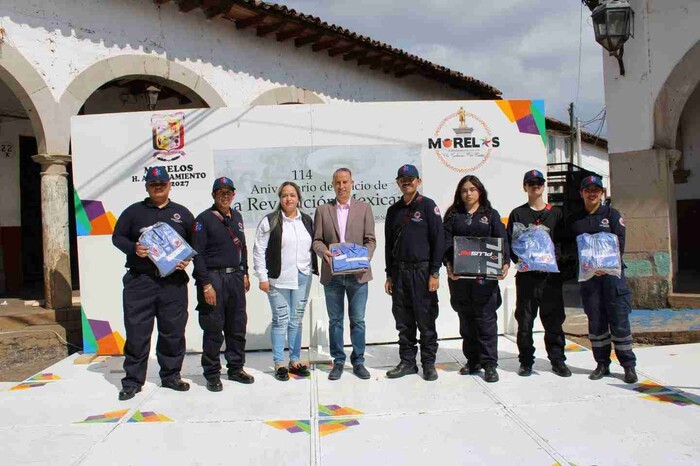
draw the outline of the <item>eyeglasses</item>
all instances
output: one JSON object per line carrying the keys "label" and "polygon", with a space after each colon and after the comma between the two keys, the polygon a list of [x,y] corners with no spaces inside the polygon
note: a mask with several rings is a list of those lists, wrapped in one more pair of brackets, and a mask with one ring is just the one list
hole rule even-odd
{"label": "eyeglasses", "polygon": [[526,183],[528,187],[542,186],[546,183],[545,182],[540,180],[538,181],[530,181]]}

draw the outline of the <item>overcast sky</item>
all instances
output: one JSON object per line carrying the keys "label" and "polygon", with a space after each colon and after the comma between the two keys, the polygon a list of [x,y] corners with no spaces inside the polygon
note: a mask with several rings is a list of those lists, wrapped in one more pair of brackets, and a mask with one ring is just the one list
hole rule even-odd
{"label": "overcast sky", "polygon": [[[584,8],[581,22],[581,2],[577,0],[287,0],[280,3],[301,13],[317,16],[325,21],[394,46],[433,62],[481,80],[501,90],[504,98],[521,99],[545,98],[547,115],[568,122],[567,105],[577,100],[580,31],[582,26],[580,81],[578,88],[578,115],[582,122],[593,119],[604,107],[601,47],[595,42],[588,9]],[[593,122],[585,128],[595,133],[600,122]]]}

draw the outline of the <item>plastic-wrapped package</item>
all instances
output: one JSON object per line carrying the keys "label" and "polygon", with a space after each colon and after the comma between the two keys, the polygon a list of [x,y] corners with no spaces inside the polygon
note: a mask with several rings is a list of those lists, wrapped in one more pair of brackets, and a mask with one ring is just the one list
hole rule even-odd
{"label": "plastic-wrapped package", "polygon": [[148,248],[148,256],[156,266],[161,276],[165,277],[171,274],[176,270],[176,266],[182,261],[190,259],[198,253],[167,223],[162,222],[158,222],[143,231],[139,239],[140,243]]}
{"label": "plastic-wrapped package", "polygon": [[512,245],[512,250],[519,259],[516,265],[517,271],[522,272],[537,271],[553,273],[559,273],[554,245],[549,234],[549,228],[543,225],[531,225],[527,227],[521,223],[517,222],[513,224]]}
{"label": "plastic-wrapped package", "polygon": [[368,250],[366,247],[351,243],[336,243],[330,245],[329,249],[332,255],[332,273],[336,275],[354,273],[364,271],[370,269],[370,262]]}
{"label": "plastic-wrapped package", "polygon": [[622,271],[622,263],[619,246],[619,240],[616,234],[604,232],[593,234],[589,234],[585,233],[577,236],[576,240],[578,248],[579,275],[578,282],[589,280],[599,271],[620,278]]}

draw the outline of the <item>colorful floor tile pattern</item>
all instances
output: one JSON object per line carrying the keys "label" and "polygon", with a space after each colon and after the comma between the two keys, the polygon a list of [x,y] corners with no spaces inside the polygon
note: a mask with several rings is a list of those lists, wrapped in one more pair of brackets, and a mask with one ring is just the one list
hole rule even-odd
{"label": "colorful floor tile pattern", "polygon": [[[318,405],[319,416],[325,418],[318,421],[319,427],[319,434],[321,437],[342,431],[350,427],[359,425],[359,421],[355,419],[326,419],[330,417],[363,415],[363,413],[354,409],[337,405]],[[277,420],[275,421],[266,421],[265,423],[279,430],[285,430],[291,433],[298,433],[302,432],[311,433],[310,420]]]}
{"label": "colorful floor tile pattern", "polygon": [[138,409],[134,414],[128,421],[130,423],[141,423],[164,422],[174,422],[173,420],[163,414],[159,414],[154,412],[146,411],[142,412]]}
{"label": "colorful floor tile pattern", "polygon": [[11,388],[10,387],[10,391],[16,391],[45,386],[47,383],[56,381],[61,379],[60,376],[56,375],[52,373],[42,373],[36,375],[17,385]]}
{"label": "colorful floor tile pattern", "polygon": [[124,415],[126,415],[129,409],[125,409],[121,410],[108,412],[102,414],[89,416],[85,420],[74,422],[78,424],[117,423]]}
{"label": "colorful floor tile pattern", "polygon": [[363,414],[362,412],[355,410],[351,408],[343,407],[336,405],[319,405],[319,416],[334,416],[332,417],[340,416],[346,416],[359,415]]}
{"label": "colorful floor tile pattern", "polygon": [[462,366],[458,363],[452,362],[448,362],[450,363],[436,363],[435,365],[436,369],[441,370],[447,372],[454,372],[459,371],[459,370]]}
{"label": "colorful floor tile pattern", "polygon": [[305,432],[309,435],[311,430],[309,420],[279,420],[275,421],[266,421],[265,424],[269,425],[279,430],[286,430],[290,433],[296,433]]}
{"label": "colorful floor tile pattern", "polygon": [[586,351],[588,350],[584,347],[574,343],[570,343],[565,346],[565,352],[579,352]]}

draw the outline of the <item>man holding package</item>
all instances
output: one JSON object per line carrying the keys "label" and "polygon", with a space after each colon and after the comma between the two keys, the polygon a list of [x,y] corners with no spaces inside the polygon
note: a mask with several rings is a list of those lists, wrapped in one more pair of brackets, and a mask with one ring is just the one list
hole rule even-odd
{"label": "man holding package", "polygon": [[[631,308],[630,291],[627,289],[622,266],[619,277],[598,270],[593,277],[582,282],[580,288],[584,311],[589,321],[589,337],[597,367],[588,377],[592,380],[598,380],[610,373],[611,343],[615,342],[615,352],[618,360],[624,369],[624,382],[635,383],[638,379],[635,369],[636,359],[632,349],[632,339],[629,315]],[[588,176],[581,181],[581,193],[584,203],[584,209],[571,215],[567,220],[567,232],[575,237],[585,234],[607,233],[616,235],[620,259],[624,253],[625,239],[625,226],[623,218],[617,210],[602,203],[605,196],[605,191],[601,178],[597,176]]]}
{"label": "man holding package", "polygon": [[[507,229],[512,259],[518,269],[516,276],[517,297],[515,315],[518,325],[517,338],[520,366],[518,373],[521,377],[531,375],[534,362],[533,325],[539,308],[541,322],[545,330],[545,347],[554,373],[562,377],[571,377],[571,372],[564,362],[566,358],[564,352],[565,338],[562,326],[565,320],[561,275],[556,266],[556,257],[553,244],[563,228],[563,214],[561,210],[544,202],[543,197],[545,182],[545,176],[539,170],[531,170],[525,173],[523,180],[523,188],[528,196],[528,202],[513,210],[510,215]],[[518,246],[534,236],[530,233],[543,233],[545,230],[544,240],[549,242],[550,249],[535,241],[530,241],[529,250],[523,250],[521,254],[533,254],[533,244],[542,246],[543,251],[524,260],[518,254]],[[514,236],[514,224],[520,224]],[[524,231],[520,236],[518,230]],[[543,229],[539,232],[535,229]]]}
{"label": "man holding package", "polygon": [[[333,358],[333,366],[328,378],[337,381],[342,375],[346,357],[344,350],[344,303],[346,295],[349,303],[348,313],[350,321],[350,335],[353,348],[351,359],[354,374],[361,379],[369,379],[370,375],[364,365],[365,337],[365,311],[368,295],[368,282],[372,279],[371,268],[354,273],[334,274],[332,270],[333,255],[330,248],[338,243],[351,243],[340,247],[352,253],[352,245],[365,246],[370,260],[375,248],[374,216],[370,207],[367,203],[352,198],[353,178],[349,168],[338,168],[333,175],[333,185],[337,198],[329,203],[318,207],[315,214],[314,227],[313,249],[322,260],[321,279],[324,288],[329,321],[329,329],[330,351]],[[343,252],[336,250],[336,255]]]}
{"label": "man holding package", "polygon": [[244,370],[247,319],[245,294],[249,289],[247,252],[242,215],[231,207],[235,194],[235,185],[228,177],[220,177],[213,183],[212,192],[214,205],[200,214],[195,220],[193,235],[193,246],[199,253],[194,259],[195,268],[193,275],[196,281],[198,298],[199,323],[203,331],[203,352],[201,360],[208,390],[219,393],[223,388],[220,378],[221,367],[220,356],[222,344],[226,342],[225,355],[229,379],[244,384],[252,384],[255,378]]}
{"label": "man holding package", "polygon": [[169,175],[164,165],[148,168],[145,179],[148,198],[131,205],[121,214],[115,226],[112,240],[114,245],[126,254],[128,271],[123,279],[124,289],[123,294],[124,322],[126,333],[124,369],[127,375],[123,378],[119,399],[126,400],[133,398],[141,389],[146,380],[147,365],[154,322],[157,318],[158,337],[156,353],[160,368],[160,376],[163,387],[179,391],[189,391],[189,384],[181,380],[180,373],[185,353],[185,328],[188,317],[187,304],[187,285],[189,278],[184,270],[190,260],[180,262],[173,273],[165,277],[161,276],[155,265],[148,257],[149,249],[138,241],[142,232],[158,222],[166,223],[186,241],[190,240],[193,222],[193,216],[187,208],[169,200],[171,187]]}

